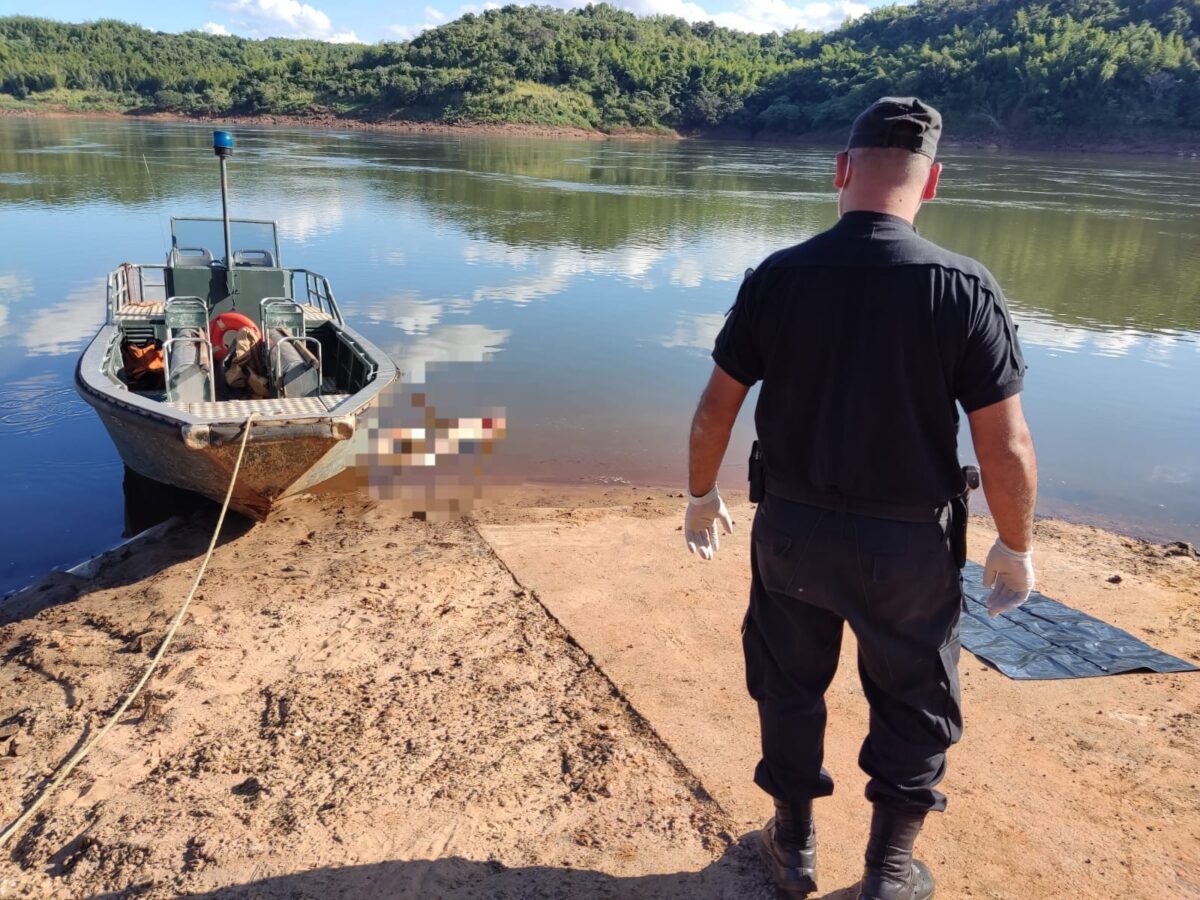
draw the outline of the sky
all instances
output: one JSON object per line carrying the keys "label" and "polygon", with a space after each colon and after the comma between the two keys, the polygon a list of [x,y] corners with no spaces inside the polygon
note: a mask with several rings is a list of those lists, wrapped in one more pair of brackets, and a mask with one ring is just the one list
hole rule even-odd
{"label": "sky", "polygon": [[[459,0],[401,0],[386,4],[357,0],[206,0],[180,3],[157,0],[62,0],[0,0],[0,15],[30,15],[81,23],[103,17],[123,20],[156,30],[176,32],[198,29],[220,34],[230,33],[248,37],[306,37],[330,41],[373,43],[386,40],[407,40],[426,30],[470,12],[478,13],[503,4],[493,2],[463,3]],[[693,21],[714,21],[719,25],[751,32],[784,31],[796,27],[827,30],[882,4],[887,0],[609,0],[614,4],[641,15],[669,14]],[[568,9],[585,5],[587,0],[541,0],[545,4]]]}

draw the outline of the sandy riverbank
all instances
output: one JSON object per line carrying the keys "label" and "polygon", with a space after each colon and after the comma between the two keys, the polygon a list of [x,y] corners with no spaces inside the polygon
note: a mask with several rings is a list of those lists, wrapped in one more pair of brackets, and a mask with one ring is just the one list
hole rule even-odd
{"label": "sandy riverbank", "polygon": [[[519,123],[455,123],[420,121],[355,119],[321,112],[302,117],[281,115],[187,116],[167,112],[123,111],[78,111],[55,107],[39,108],[0,107],[0,117],[38,117],[186,123],[213,126],[238,126],[459,136],[563,138],[582,140],[685,141],[691,139],[710,140],[778,146],[825,146],[840,150],[846,138],[842,131],[792,135],[717,128],[707,131],[680,133],[666,129],[631,129],[611,132],[563,126],[550,126]],[[1077,137],[1062,136],[1044,139],[1018,140],[1006,135],[956,137],[950,134],[941,143],[943,150],[966,150],[996,152],[1052,152],[1118,155],[1164,155],[1194,157],[1200,154],[1200,138],[1184,135],[1171,137],[1111,136],[1084,135]]]}
{"label": "sandy riverbank", "polygon": [[645,131],[632,130],[611,133],[566,126],[549,126],[520,123],[474,123],[460,124],[440,122],[392,120],[371,120],[342,117],[330,114],[315,114],[302,117],[276,115],[186,116],[165,112],[78,111],[56,108],[40,109],[0,108],[0,118],[28,118],[32,117],[109,120],[137,122],[174,122],[212,126],[275,127],[312,130],[356,131],[459,136],[565,138],[580,140],[677,140],[681,137],[673,132],[661,130]]}
{"label": "sandy riverbank", "polygon": [[[0,856],[0,896],[137,896],[622,897],[770,897],[743,836],[758,825],[770,806],[749,780],[757,743],[754,711],[743,689],[738,632],[747,586],[749,505],[734,497],[740,527],[711,565],[686,556],[679,533],[679,499],[662,490],[528,488],[479,513],[477,523],[428,524],[346,497],[301,498],[268,524],[231,530],[149,696],[81,768],[30,830]],[[963,654],[967,736],[951,757],[950,811],[930,824],[922,844],[947,897],[1014,898],[1200,897],[1200,675],[1130,676],[1052,683],[1015,683]],[[41,779],[116,702],[146,661],[186,590],[212,521],[202,518],[105,562],[92,580],[56,575],[0,607],[0,724],[0,794],[0,820],[10,821]],[[1045,592],[1113,622],[1179,656],[1200,660],[1200,561],[1081,525],[1041,522],[1039,568]],[[818,806],[823,898],[852,898],[867,815],[855,759],[866,715],[849,647],[830,695],[829,763],[839,792]],[[979,558],[991,537],[983,520],[973,530],[972,555]]]}

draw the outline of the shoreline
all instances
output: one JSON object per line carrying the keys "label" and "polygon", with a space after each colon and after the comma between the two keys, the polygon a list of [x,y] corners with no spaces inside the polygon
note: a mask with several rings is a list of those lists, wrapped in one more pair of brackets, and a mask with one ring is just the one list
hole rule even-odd
{"label": "shoreline", "polygon": [[[458,123],[406,120],[373,120],[320,113],[302,117],[278,114],[194,116],[168,112],[131,110],[72,110],[60,107],[24,108],[0,106],[0,118],[72,119],[288,128],[309,131],[357,131],[416,135],[453,136],[563,138],[597,141],[712,141],[777,146],[842,146],[843,133],[819,132],[795,135],[716,128],[692,133],[653,129],[632,129],[612,132],[574,127],[517,123]],[[1181,136],[1146,140],[1123,138],[1104,140],[1093,134],[1074,138],[1016,141],[1003,137],[943,137],[941,148],[953,150],[977,150],[997,153],[1036,152],[1112,155],[1200,157],[1200,135],[1192,138]]]}
{"label": "shoreline", "polygon": [[637,131],[609,133],[566,126],[547,126],[518,123],[477,123],[463,124],[398,120],[383,121],[341,117],[328,114],[299,117],[272,114],[215,116],[190,116],[167,112],[107,111],[100,110],[80,111],[64,109],[30,109],[0,108],[0,118],[34,118],[173,123],[216,126],[221,125],[287,128],[308,131],[358,131],[382,133],[475,136],[560,138],[565,137],[583,140],[678,140],[682,137],[674,133]]}
{"label": "shoreline", "polygon": [[[515,485],[502,486],[472,510],[448,521],[489,522],[509,508],[526,506],[532,497],[552,500],[555,505],[579,510],[609,507],[624,502],[624,495],[650,495],[657,500],[683,498],[676,487],[658,484],[620,483],[613,484],[530,479]],[[16,587],[0,592],[0,611],[4,611],[5,604],[21,595],[39,592],[60,578],[89,579],[112,560],[127,558],[138,543],[156,538],[202,513],[193,512],[183,517],[171,516],[138,532],[111,543],[82,559],[64,562]],[[1122,527],[1120,523],[1082,514],[1076,515],[1060,510],[1053,513],[1035,515],[1035,527],[1056,530],[1067,528],[1088,529],[1146,555],[1179,556],[1200,559],[1200,546],[1185,537],[1168,537],[1166,532],[1139,531],[1133,527]],[[289,504],[303,499],[391,506],[388,501],[370,501],[359,490],[335,488],[305,492],[284,504],[266,525],[277,517],[287,518]],[[990,511],[971,509],[971,525],[992,529]],[[742,499],[745,491],[728,491],[730,497]],[[445,524],[441,515],[436,514],[428,520]]]}
{"label": "shoreline", "polygon": [[[1123,519],[1089,510],[1074,508],[1063,501],[1051,498],[1039,498],[1039,503],[1050,507],[1049,511],[1035,513],[1035,522],[1094,529],[1116,538],[1150,546],[1193,545],[1200,553],[1200,533],[1179,533],[1176,529],[1130,518]],[[645,491],[650,493],[671,495],[683,498],[678,485],[653,481],[633,482],[628,481],[610,482],[527,478],[516,485],[502,489],[518,495],[531,491],[560,492],[565,496],[582,497],[611,490]],[[971,520],[992,520],[983,497],[982,489],[972,493]],[[471,515],[485,516],[493,501],[489,500],[487,504],[476,509]],[[497,494],[502,505],[507,494]],[[745,490],[733,489],[732,494],[744,494]]]}

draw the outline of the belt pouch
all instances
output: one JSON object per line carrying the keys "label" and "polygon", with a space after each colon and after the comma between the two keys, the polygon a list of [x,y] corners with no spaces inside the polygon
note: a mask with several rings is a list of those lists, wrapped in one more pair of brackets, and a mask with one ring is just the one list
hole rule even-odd
{"label": "belt pouch", "polygon": [[753,503],[760,503],[765,496],[766,472],[759,443],[756,439],[752,445],[751,451],[748,463],[749,493],[749,500]]}

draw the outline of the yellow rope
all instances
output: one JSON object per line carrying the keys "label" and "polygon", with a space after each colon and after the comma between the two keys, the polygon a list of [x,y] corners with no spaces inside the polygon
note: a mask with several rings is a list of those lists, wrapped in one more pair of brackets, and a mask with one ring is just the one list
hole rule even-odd
{"label": "yellow rope", "polygon": [[239,451],[222,508],[209,546],[187,597],[179,610],[152,660],[138,682],[99,732],[65,762],[44,789],[19,817],[0,834],[0,847],[4,846],[14,835],[18,833],[48,798],[52,795],[90,751],[102,740],[128,708],[146,684],[162,658],[176,631],[181,623],[202,579],[215,548],[226,515],[241,466],[254,414],[247,417]]}

